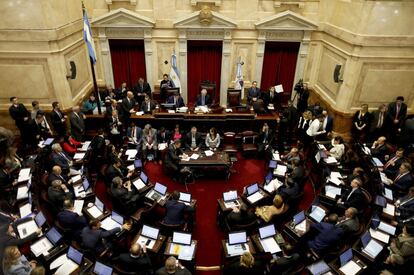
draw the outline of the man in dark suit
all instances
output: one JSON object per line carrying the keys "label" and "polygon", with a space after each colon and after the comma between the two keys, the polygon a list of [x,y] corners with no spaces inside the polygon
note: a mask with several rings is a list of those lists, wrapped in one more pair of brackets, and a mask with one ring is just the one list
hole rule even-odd
{"label": "man in dark suit", "polygon": [[196,152],[199,151],[199,150],[203,144],[203,140],[200,133],[198,131],[197,133],[197,128],[194,126],[193,126],[190,131],[190,132],[186,134],[185,139],[185,145],[186,149]]}
{"label": "man in dark suit", "polygon": [[173,83],[169,78],[168,74],[164,74],[163,76],[163,80],[160,83],[160,103],[162,103],[166,102],[167,96],[167,90],[168,88],[172,88],[174,87]]}
{"label": "man in dark suit", "polygon": [[211,100],[210,95],[207,94],[207,90],[206,89],[202,89],[200,93],[197,97],[196,104],[196,106],[207,106],[211,105]]}
{"label": "man in dark suit", "polygon": [[338,201],[338,207],[344,210],[350,207],[354,207],[355,208],[360,212],[361,212],[366,208],[367,204],[367,202],[365,196],[360,188],[361,185],[362,187],[362,180],[358,178],[354,178],[351,182],[351,185],[350,183],[352,189],[344,193],[340,199]]}
{"label": "man in dark suit", "polygon": [[111,115],[107,120],[107,125],[108,135],[111,142],[111,143],[117,147],[119,147],[122,143],[123,134],[121,133],[123,132],[122,123],[119,118],[118,115],[118,111],[114,110],[113,110]]}
{"label": "man in dark suit", "polygon": [[73,138],[78,141],[82,141],[85,131],[85,125],[84,121],[87,117],[81,112],[80,111],[80,107],[75,105],[72,109],[72,113],[71,113],[69,118],[71,127],[71,133]]}
{"label": "man in dark suit", "polygon": [[156,159],[157,158],[158,148],[157,134],[157,130],[153,128],[150,124],[146,124],[144,127],[143,131],[142,144],[142,154],[145,161],[147,159],[148,151],[152,151],[154,155],[154,159]]}
{"label": "man in dark suit", "polygon": [[157,133],[157,141],[159,144],[164,143],[169,143],[171,140],[171,135],[169,131],[163,127],[161,127]]}
{"label": "man in dark suit", "polygon": [[405,196],[408,192],[409,188],[414,185],[414,180],[411,174],[412,165],[408,162],[403,162],[400,166],[399,171],[393,181],[390,181],[390,186],[393,190],[394,194],[394,197],[400,197]]}
{"label": "man in dark suit", "polygon": [[281,97],[280,99],[280,94],[276,93],[274,85],[273,87],[272,85],[268,91],[263,91],[261,92],[261,96],[264,102],[266,110],[268,108],[270,104],[276,109],[276,108],[280,108],[280,103]]}
{"label": "man in dark suit", "polygon": [[349,235],[354,233],[358,231],[360,226],[358,216],[357,218],[357,213],[358,213],[357,209],[353,207],[349,207],[349,208],[345,210],[345,215],[342,217],[338,219],[338,221],[337,225],[344,230],[344,234],[349,236]]}
{"label": "man in dark suit", "polygon": [[58,137],[62,137],[66,135],[66,122],[67,116],[62,113],[60,109],[60,104],[56,101],[52,103],[52,106],[53,110],[50,115],[52,125],[54,130]]}
{"label": "man in dark suit", "polygon": [[191,272],[186,268],[179,263],[177,265],[177,261],[175,257],[171,256],[165,261],[165,266],[158,269],[155,273],[155,275],[173,275],[171,274],[178,275],[191,275]]}
{"label": "man in dark suit", "polygon": [[335,246],[341,239],[344,233],[343,229],[336,225],[338,218],[337,214],[332,213],[323,221],[319,223],[312,223],[310,227],[311,229],[316,231],[317,235],[312,239],[308,241],[308,247],[317,253],[321,256],[326,252],[335,247]]}
{"label": "man in dark suit", "polygon": [[322,114],[324,117],[324,119],[322,123],[322,130],[326,131],[325,132],[324,134],[320,135],[317,136],[317,140],[321,141],[325,141],[331,139],[331,133],[333,129],[333,117],[328,114],[327,110],[323,110],[322,113]]}
{"label": "man in dark suit", "polygon": [[372,144],[371,149],[371,154],[372,156],[378,158],[383,164],[385,161],[385,156],[389,154],[389,150],[386,143],[386,138],[383,136],[381,136]]}
{"label": "man in dark suit", "polygon": [[391,126],[392,129],[390,135],[391,140],[395,140],[395,136],[399,131],[401,129],[402,125],[405,120],[407,113],[407,106],[404,102],[404,97],[402,96],[398,96],[395,102],[389,104],[388,107],[387,118],[389,126]]}
{"label": "man in dark suit", "polygon": [[247,94],[247,101],[251,106],[254,97],[256,100],[260,98],[261,94],[260,88],[258,87],[257,86],[257,81],[253,81],[252,84],[252,86],[248,89]]}
{"label": "man in dark suit", "polygon": [[67,198],[64,202],[63,206],[64,210],[58,213],[57,218],[58,221],[61,226],[69,231],[69,236],[77,241],[80,241],[80,234],[82,230],[86,225],[87,227],[87,221],[85,217],[84,216],[80,216],[75,211],[74,213],[74,208],[73,201]]}
{"label": "man in dark suit", "polygon": [[122,101],[121,106],[121,110],[122,116],[121,116],[123,120],[122,122],[126,125],[129,125],[130,121],[130,118],[131,114],[135,112],[134,108],[136,104],[133,93],[130,90],[129,92],[128,90],[127,95]]}
{"label": "man in dark suit", "polygon": [[288,175],[293,181],[298,183],[300,188],[303,188],[305,172],[304,166],[302,164],[301,160],[295,159],[294,158],[291,162],[290,169],[288,165],[288,170],[289,168],[290,172]]}
{"label": "man in dark suit", "polygon": [[54,165],[52,168],[51,172],[48,177],[48,184],[50,184],[55,180],[63,181],[61,182],[64,184],[69,184],[69,180],[67,176],[62,174],[62,170],[60,166],[58,165]]}
{"label": "man in dark suit", "polygon": [[263,123],[262,129],[258,136],[257,141],[257,145],[258,153],[262,156],[264,156],[266,160],[270,160],[272,158],[272,154],[271,149],[272,151],[272,145],[274,137],[273,132],[269,127],[267,123]]}
{"label": "man in dark suit", "polygon": [[194,208],[183,203],[178,201],[180,196],[179,192],[178,191],[174,191],[171,196],[171,200],[167,201],[165,205],[166,213],[165,217],[164,218],[164,223],[171,225],[177,225],[184,224],[185,220],[184,219],[184,214],[187,212],[193,212]]}
{"label": "man in dark suit", "polygon": [[398,221],[402,222],[402,221],[412,217],[414,216],[414,187],[410,187],[408,194],[408,195],[401,198],[396,201],[395,205],[397,208],[397,217]]}
{"label": "man in dark suit", "polygon": [[122,253],[117,257],[114,258],[114,260],[123,271],[132,272],[139,271],[139,274],[144,275],[148,275],[153,273],[152,265],[151,260],[147,254],[145,245],[141,247],[140,243],[136,243],[131,246],[129,253]]}
{"label": "man in dark suit", "polygon": [[106,147],[104,131],[102,129],[98,129],[97,134],[98,135],[94,136],[90,144],[91,151],[92,157],[91,159],[97,160],[98,157],[104,157],[105,155]]}
{"label": "man in dark suit", "polygon": [[131,143],[134,148],[135,146],[137,150],[140,151],[142,143],[142,130],[140,127],[136,126],[134,122],[131,122],[130,127],[127,128],[127,135],[129,142],[130,145]]}
{"label": "man in dark suit", "polygon": [[383,170],[385,174],[386,174],[388,178],[394,179],[396,174],[398,173],[400,165],[407,160],[405,159],[404,154],[404,150],[403,148],[399,148],[395,153],[395,154],[389,157],[388,162],[384,163]]}
{"label": "man in dark suit", "polygon": [[145,113],[146,114],[151,114],[153,110],[154,110],[156,106],[154,102],[150,99],[150,97],[146,95],[144,100],[141,105],[141,111]]}
{"label": "man in dark suit", "polygon": [[17,97],[11,97],[9,101],[13,104],[9,107],[9,113],[12,118],[15,122],[16,125],[20,132],[20,136],[22,137],[23,141],[26,141],[26,131],[27,123],[29,122],[31,115],[23,104],[19,103]]}
{"label": "man in dark suit", "polygon": [[140,198],[141,198],[140,194],[135,191],[137,189],[132,189],[131,183],[129,180],[124,183],[123,184],[122,178],[118,177],[114,177],[112,181],[111,190],[112,195],[123,207],[125,211],[123,214],[127,214],[126,212],[130,213],[136,209],[139,203]]}
{"label": "man in dark suit", "polygon": [[51,159],[54,165],[58,165],[62,169],[64,174],[69,174],[67,173],[75,174],[75,171],[70,169],[73,164],[72,158],[69,156],[64,152],[63,152],[62,148],[59,143],[56,143],[52,145],[52,148]]}
{"label": "man in dark suit", "polygon": [[298,111],[291,100],[289,100],[288,103],[288,107],[283,109],[283,113],[282,117],[280,121],[279,138],[278,137],[279,142],[279,146],[282,145],[283,141],[286,141],[289,145],[291,142],[292,134],[297,127],[298,119]]}
{"label": "man in dark suit", "polygon": [[282,186],[278,189],[278,194],[283,197],[283,201],[289,201],[290,199],[295,197],[299,195],[300,191],[300,188],[298,183],[294,181],[290,178],[287,178],[286,183],[286,184]]}
{"label": "man in dark suit", "polygon": [[139,106],[143,102],[145,95],[148,95],[151,99],[151,88],[149,84],[141,77],[140,76],[137,83],[138,84],[133,87],[133,91],[135,95],[135,99]]}
{"label": "man in dark suit", "polygon": [[116,101],[117,100],[124,98],[127,94],[127,93],[129,90],[128,86],[127,88],[127,84],[126,82],[122,82],[120,87],[115,90],[116,97]]}
{"label": "man in dark suit", "polygon": [[386,121],[387,111],[387,107],[385,104],[381,104],[378,108],[378,110],[372,112],[371,115],[371,121],[369,131],[369,140],[370,142],[375,140],[379,137],[385,135]]}
{"label": "man in dark suit", "polygon": [[[308,101],[310,93],[309,92],[308,88],[307,83],[303,83],[298,89],[297,91],[298,95],[297,110],[298,108],[299,113],[302,113],[308,109]],[[296,87],[295,88],[296,90]]]}
{"label": "man in dark suit", "polygon": [[111,100],[110,103],[110,105],[106,107],[105,117],[109,117],[112,116],[112,112],[115,110],[117,110],[120,118],[122,122],[122,116],[123,112],[121,108],[121,107],[116,100]]}
{"label": "man in dark suit", "polygon": [[129,177],[132,176],[133,172],[134,171],[129,171],[124,167],[123,166],[121,160],[118,158],[117,158],[114,163],[109,166],[106,172],[106,179],[110,184],[115,177],[120,177],[121,179],[125,177]]}
{"label": "man in dark suit", "polygon": [[61,180],[54,180],[51,182],[51,186],[48,187],[48,198],[56,208],[56,209],[61,210],[64,206],[64,201],[68,199],[73,199],[73,195],[66,186]]}
{"label": "man in dark suit", "polygon": [[[84,227],[81,232],[82,240],[82,247],[94,251],[98,255],[102,253],[106,248],[109,244],[108,242],[104,243],[102,240],[112,236],[121,231],[121,228],[117,227],[111,230],[107,231],[100,229],[101,224],[99,220],[94,219],[89,222],[89,225]],[[122,225],[122,229],[130,231],[131,225],[126,223]]]}
{"label": "man in dark suit", "polygon": [[185,106],[184,100],[183,99],[179,93],[175,93],[175,94],[170,96],[167,101],[167,103],[172,104],[174,104],[175,108],[180,108]]}
{"label": "man in dark suit", "polygon": [[179,165],[180,157],[180,156],[184,155],[184,153],[180,147],[181,147],[181,142],[178,138],[169,146],[165,159],[164,163],[165,167],[168,171],[171,171],[175,179],[179,179],[181,178]]}
{"label": "man in dark suit", "polygon": [[241,204],[238,208],[237,206],[232,207],[232,211],[226,216],[227,221],[230,226],[235,225],[247,225],[253,222],[256,218],[255,214],[253,212],[249,211],[248,210],[247,206],[245,204]]}

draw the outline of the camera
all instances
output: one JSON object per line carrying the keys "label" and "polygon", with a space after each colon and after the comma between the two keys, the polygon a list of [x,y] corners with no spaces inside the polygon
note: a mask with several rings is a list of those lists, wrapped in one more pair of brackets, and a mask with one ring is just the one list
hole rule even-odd
{"label": "camera", "polygon": [[299,93],[303,92],[304,87],[303,84],[303,79],[300,79],[295,85],[294,90]]}

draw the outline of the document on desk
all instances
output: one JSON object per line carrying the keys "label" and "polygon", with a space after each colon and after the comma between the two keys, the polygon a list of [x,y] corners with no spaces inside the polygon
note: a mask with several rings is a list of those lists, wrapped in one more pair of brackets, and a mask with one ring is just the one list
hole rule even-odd
{"label": "document on desk", "polygon": [[61,266],[66,262],[68,261],[67,255],[65,254],[64,254],[60,256],[51,262],[50,267],[49,266],[50,270],[51,270],[55,269]]}
{"label": "document on desk", "polygon": [[384,183],[388,185],[390,185],[390,182],[388,178],[385,174],[386,173],[380,172],[380,176],[382,183]]}
{"label": "document on desk", "polygon": [[228,209],[234,207],[234,206],[238,206],[239,205],[238,201],[234,201],[232,202],[224,202],[224,206]]}
{"label": "document on desk", "polygon": [[327,164],[333,164],[337,163],[337,161],[334,157],[330,156],[326,158],[325,161]]}
{"label": "document on desk", "polygon": [[231,245],[229,245],[226,241],[226,246],[228,254],[231,256],[236,256],[241,255],[245,252],[249,252],[249,247],[247,243],[243,246],[245,246],[245,248],[244,250],[241,244]]}
{"label": "document on desk", "polygon": [[272,159],[278,161],[282,160],[280,158],[280,157],[279,153],[273,153],[272,155]]}
{"label": "document on desk", "polygon": [[394,216],[395,214],[395,206],[392,204],[388,203],[387,202],[386,207],[383,208],[383,213],[387,214],[391,216]]}
{"label": "document on desk", "polygon": [[268,252],[272,254],[276,253],[281,252],[281,250],[279,246],[276,242],[274,238],[272,236],[271,238],[261,239],[260,238],[260,242],[265,252]]}
{"label": "document on desk", "polygon": [[339,178],[340,179],[344,177],[339,173],[341,172],[337,172],[333,171],[330,173],[330,178]]}
{"label": "document on desk", "polygon": [[387,234],[383,232],[370,228],[369,230],[371,237],[380,241],[384,243],[389,243],[390,235]]}
{"label": "document on desk", "polygon": [[53,248],[53,244],[45,237],[42,237],[42,238],[35,242],[30,246],[31,252],[37,257],[38,257],[43,254],[43,255],[47,255],[49,250]]}
{"label": "document on desk", "polygon": [[252,204],[258,201],[263,198],[263,195],[259,192],[255,192],[255,193],[247,197],[248,201]]}
{"label": "document on desk", "polygon": [[312,204],[312,209],[310,215],[315,221],[320,222],[321,222],[324,217],[325,217],[326,213],[324,209],[318,206],[313,206]]}
{"label": "document on desk", "polygon": [[32,205],[29,203],[24,204],[22,207],[19,208],[20,217],[22,217],[22,218],[27,216],[31,214],[32,212]]}
{"label": "document on desk", "polygon": [[383,164],[378,158],[374,157],[373,159],[375,166],[379,167],[383,167]]}
{"label": "document on desk", "polygon": [[331,178],[327,179],[327,181],[331,182],[338,186],[342,184],[342,180],[338,178],[334,177],[329,177]]}
{"label": "document on desk", "polygon": [[264,185],[264,188],[267,192],[272,193],[278,189],[280,189],[278,188],[284,184],[276,178],[274,179],[267,184]]}
{"label": "document on desk", "polygon": [[[136,242],[137,243],[139,243],[142,247],[142,245],[146,245],[146,248],[149,249],[153,249],[154,246],[156,242],[156,240],[150,239],[147,238],[141,235],[140,235]],[[150,240],[148,244],[147,245],[148,240]]]}
{"label": "document on desk", "polygon": [[86,154],[87,153],[76,153],[73,158],[75,160],[80,160],[84,158]]}
{"label": "document on desk", "polygon": [[29,188],[27,185],[22,185],[24,186],[20,186],[17,191],[16,200],[19,200],[28,198],[28,194]]}
{"label": "document on desk", "polygon": [[88,150],[91,143],[91,141],[85,141],[82,145],[82,147],[77,150],[79,151],[86,151]]}
{"label": "document on desk", "polygon": [[175,110],[168,110],[169,115],[170,114],[174,114],[175,112]]}
{"label": "document on desk", "polygon": [[125,151],[125,155],[126,155],[130,157],[135,158],[136,155],[138,151],[135,149],[129,149]]}
{"label": "document on desk", "polygon": [[114,221],[111,217],[106,217],[101,223],[101,228],[107,230],[107,231],[111,230],[115,228],[120,228],[121,230],[122,226],[121,225]]}
{"label": "document on desk", "polygon": [[195,248],[195,244],[193,244],[189,245],[181,246],[180,253],[179,251],[178,258],[180,260],[190,261],[192,260]]}
{"label": "document on desk", "polygon": [[17,224],[17,229],[20,237],[21,239],[26,237],[36,232],[37,229],[38,231],[38,227],[35,221],[33,220],[31,220],[18,225]]}
{"label": "document on desk", "polygon": [[227,108],[226,107],[225,112],[230,113],[228,112],[232,112],[232,109],[231,108]]}
{"label": "document on desk", "polygon": [[143,181],[139,178],[138,179],[132,182],[134,186],[135,186],[137,190],[140,190],[144,188],[145,186],[146,188],[146,186]]}
{"label": "document on desk", "polygon": [[199,158],[199,154],[195,153],[193,153],[190,158],[191,159],[197,160]]}
{"label": "document on desk", "polygon": [[341,188],[340,188],[333,186],[329,185],[325,185],[325,192],[326,196],[327,196],[331,198],[335,199],[337,195],[341,195]]}
{"label": "document on desk", "polygon": [[357,263],[352,260],[351,260],[340,268],[339,270],[345,274],[346,275],[354,275],[358,273],[361,269],[361,268]]}
{"label": "document on desk", "polygon": [[210,150],[206,150],[205,153],[206,156],[211,156],[215,153],[214,152]]}
{"label": "document on desk", "polygon": [[158,149],[161,151],[167,148],[168,146],[168,144],[166,143],[159,143],[158,145]]}
{"label": "document on desk", "polygon": [[78,214],[80,216],[82,215],[82,211],[84,204],[84,200],[74,200],[74,212]]}
{"label": "document on desk", "polygon": [[361,250],[370,256],[375,259],[380,252],[382,251],[383,247],[383,246],[376,241],[372,239],[371,239],[365,248],[364,248]]}
{"label": "document on desk", "polygon": [[305,233],[303,232],[306,232],[306,227],[307,223],[306,219],[304,220],[300,223],[295,226],[295,230]]}
{"label": "document on desk", "polygon": [[31,178],[31,168],[24,168],[20,170],[18,178],[18,182],[22,182],[27,181]]}
{"label": "document on desk", "polygon": [[69,260],[64,263],[64,264],[60,266],[56,272],[53,274],[58,275],[65,275],[70,274],[74,271],[79,267],[78,264],[77,264],[71,260]]}
{"label": "document on desk", "polygon": [[275,170],[274,168],[274,175],[281,176],[285,176],[287,170],[287,166],[283,165],[279,165],[279,163],[276,168]]}
{"label": "document on desk", "polygon": [[92,217],[96,219],[97,218],[103,214],[94,204],[93,206],[87,209],[87,211]]}

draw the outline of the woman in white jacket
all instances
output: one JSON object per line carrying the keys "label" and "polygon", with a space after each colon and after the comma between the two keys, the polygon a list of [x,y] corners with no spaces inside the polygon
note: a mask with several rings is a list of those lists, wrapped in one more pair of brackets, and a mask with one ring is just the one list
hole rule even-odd
{"label": "woman in white jacket", "polygon": [[343,143],[343,138],[340,136],[335,136],[331,141],[332,148],[329,151],[329,155],[335,158],[335,159],[339,161],[344,153],[345,151],[345,147]]}

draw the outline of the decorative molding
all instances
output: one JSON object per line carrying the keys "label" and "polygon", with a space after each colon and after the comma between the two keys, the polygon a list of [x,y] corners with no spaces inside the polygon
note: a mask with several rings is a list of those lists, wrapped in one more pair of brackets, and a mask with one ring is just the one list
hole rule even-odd
{"label": "decorative molding", "polygon": [[[174,27],[178,29],[202,29],[207,27],[200,22],[200,17],[201,11],[197,11],[190,14],[180,18],[173,22]],[[224,29],[235,29],[237,26],[237,22],[215,11],[211,11],[211,21],[207,28]]]}
{"label": "decorative molding", "polygon": [[314,22],[294,12],[288,10],[266,18],[256,23],[255,24],[256,29],[261,30],[279,30],[277,31],[286,30],[316,30],[318,27],[317,23]]}
{"label": "decorative molding", "polygon": [[219,7],[219,5],[220,7],[223,0],[190,0],[190,2],[192,6],[196,6],[198,4],[214,4],[214,5]]}
{"label": "decorative molding", "polygon": [[298,1],[282,0],[275,0],[274,2],[274,6],[275,8],[279,8],[283,5],[296,5],[300,8],[304,8],[305,4],[303,1],[303,0]]}
{"label": "decorative molding", "polygon": [[129,28],[153,28],[155,24],[153,20],[147,17],[143,16],[131,11],[124,8],[120,8],[112,11],[94,19],[91,22],[92,27],[115,27],[120,28],[118,27]]}
{"label": "decorative molding", "polygon": [[115,2],[130,2],[131,5],[135,5],[137,4],[137,0],[105,0],[105,1],[108,5],[112,5],[114,1]]}

